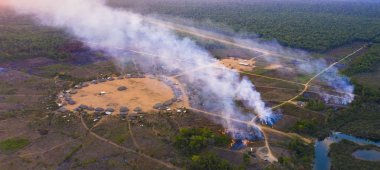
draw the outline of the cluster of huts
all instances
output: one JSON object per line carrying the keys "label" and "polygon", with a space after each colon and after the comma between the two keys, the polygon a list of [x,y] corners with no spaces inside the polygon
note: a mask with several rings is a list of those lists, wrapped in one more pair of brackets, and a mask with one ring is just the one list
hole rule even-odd
{"label": "cluster of huts", "polygon": [[64,91],[59,95],[57,103],[59,107],[67,105],[75,105],[76,103],[77,102],[72,99],[72,95],[76,94],[78,90],[84,87],[88,87],[90,85],[87,83],[80,83],[76,85],[75,84],[74,88]]}
{"label": "cluster of huts", "polygon": [[132,78],[145,78],[145,74],[139,73],[135,73],[137,74],[131,74],[121,75],[115,78],[116,77],[108,76],[103,76],[95,80],[92,80],[91,82],[92,84],[96,84],[109,81],[114,81],[116,79],[121,80],[127,78],[125,79]]}
{"label": "cluster of huts", "polygon": [[[131,121],[137,121],[139,117],[143,117],[143,112],[141,108],[137,107],[132,110],[131,111],[128,107],[122,106],[117,110],[113,108],[109,107],[110,108],[93,107],[82,104],[77,107],[74,111],[83,113],[92,112],[93,114],[93,121],[99,121],[103,116],[110,115],[114,113],[119,112],[120,118],[122,121],[127,119]],[[181,107],[172,109],[171,106],[176,102],[181,102],[183,94],[181,90],[175,85],[178,85],[165,77],[161,76],[157,79],[163,82],[171,88],[175,96],[171,99],[162,103],[158,103],[153,106],[154,109],[161,110],[169,111],[177,113],[186,113],[186,107]],[[78,89],[89,86],[89,83],[83,83],[78,84],[73,87],[75,88],[64,91],[59,95],[58,104],[61,108],[58,111],[63,113],[69,111],[63,106],[70,105],[74,105],[77,103],[72,99],[72,95],[76,94]],[[107,76],[93,80],[90,83],[93,84],[98,84],[103,82],[112,81],[116,79],[141,78],[147,77],[143,74],[126,74],[125,76],[113,77],[109,77]],[[124,91],[128,89],[126,86],[121,86],[116,89],[119,91]],[[106,95],[106,92],[100,92],[99,95]]]}
{"label": "cluster of huts", "polygon": [[74,89],[70,90],[67,90],[61,93],[59,96],[58,103],[57,101],[58,106],[62,107],[66,105],[75,105],[76,103],[71,97],[72,95],[77,93],[78,92]]}
{"label": "cluster of huts", "polygon": [[172,105],[177,102],[181,102],[182,101],[182,97],[183,95],[181,90],[177,87],[175,83],[168,79],[169,78],[164,77],[160,76],[162,77],[159,77],[159,81],[161,81],[167,85],[171,88],[174,94],[174,96],[173,98],[166,101],[162,103],[158,103],[153,106],[154,109],[159,110],[163,110],[169,111],[173,110],[169,107]]}
{"label": "cluster of huts", "polygon": [[118,110],[114,110],[116,109],[109,107],[110,108],[95,107],[97,108],[90,107],[86,105],[80,105],[79,107],[75,109],[75,111],[80,112],[86,112],[88,111],[94,113],[92,114],[94,118],[93,121],[97,121],[101,119],[103,115],[104,116],[111,115],[119,111],[120,119],[125,120],[127,119],[127,115],[129,119],[130,120],[134,121],[135,120],[143,115],[143,112],[141,108],[139,107],[134,108],[132,111],[127,107],[123,106],[121,106]]}

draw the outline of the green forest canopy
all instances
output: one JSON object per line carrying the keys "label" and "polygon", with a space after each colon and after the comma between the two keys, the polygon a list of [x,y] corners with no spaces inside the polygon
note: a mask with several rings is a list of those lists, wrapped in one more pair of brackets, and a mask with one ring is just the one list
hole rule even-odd
{"label": "green forest canopy", "polygon": [[300,1],[274,1],[264,2],[260,1],[246,2],[211,2],[164,0],[151,1],[145,0],[144,3],[140,2],[141,6],[120,0],[110,0],[112,5],[120,7],[121,6],[132,8],[141,12],[150,13],[156,13],[192,19],[198,21],[205,21],[210,20],[216,23],[221,23],[238,32],[255,33],[266,39],[276,39],[281,43],[288,46],[317,51],[324,51],[332,48],[338,46],[355,41],[371,41],[380,36],[380,2],[341,2],[337,1],[331,2],[310,1],[306,2]]}

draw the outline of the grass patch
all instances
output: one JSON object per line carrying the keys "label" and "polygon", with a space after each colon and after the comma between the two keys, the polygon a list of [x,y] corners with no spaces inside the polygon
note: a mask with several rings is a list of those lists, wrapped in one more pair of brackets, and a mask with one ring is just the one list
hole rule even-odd
{"label": "grass patch", "polygon": [[216,154],[211,153],[207,153],[203,155],[194,155],[191,157],[191,161],[190,165],[188,169],[193,170],[197,170],[201,169],[208,170],[212,170],[216,169],[221,170],[230,170],[234,169],[232,165],[230,165],[227,161],[220,158],[215,155]]}
{"label": "grass patch", "polygon": [[31,142],[27,139],[21,138],[10,138],[12,139],[7,139],[0,142],[0,151],[3,152],[7,153],[11,153],[23,148],[29,144]]}
{"label": "grass patch", "polygon": [[119,134],[117,135],[116,135],[112,137],[112,141],[114,141],[119,144],[121,144],[125,142],[127,138],[128,137],[124,134]]}
{"label": "grass patch", "polygon": [[38,68],[42,73],[43,71],[43,75],[47,77],[52,77],[56,75],[62,74],[66,72],[68,72],[74,69],[73,67],[68,65],[62,64],[53,64],[55,65],[50,65]]}
{"label": "grass patch", "polygon": [[118,144],[123,144],[129,137],[129,130],[125,122],[118,122],[120,121],[116,118],[113,118],[108,120],[109,121],[108,124],[104,124],[93,129],[95,133],[96,133]]}
{"label": "grass patch", "polygon": [[319,100],[309,100],[308,105],[307,103],[306,108],[314,111],[322,111],[326,109],[326,106],[324,102]]}
{"label": "grass patch", "polygon": [[78,146],[73,148],[65,157],[63,161],[63,162],[67,161],[72,158],[73,155],[80,150],[83,146],[81,143],[79,146],[78,144]]}
{"label": "grass patch", "polygon": [[97,162],[98,160],[95,158],[91,158],[93,159],[88,159],[76,164],[77,165],[75,165],[71,168],[85,168],[89,165]]}

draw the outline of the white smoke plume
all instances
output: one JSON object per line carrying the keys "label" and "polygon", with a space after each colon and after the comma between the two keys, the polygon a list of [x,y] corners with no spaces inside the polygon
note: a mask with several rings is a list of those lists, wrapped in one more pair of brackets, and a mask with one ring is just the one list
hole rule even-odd
{"label": "white smoke plume", "polygon": [[[159,63],[163,65],[170,71],[180,70],[182,72],[209,65],[214,63],[215,61],[211,55],[188,38],[181,38],[173,33],[169,30],[144,21],[144,17],[138,14],[123,10],[116,9],[106,6],[104,0],[66,0],[62,1],[48,0],[5,0],[6,5],[12,7],[16,12],[35,16],[41,24],[64,29],[76,37],[84,42],[92,42],[87,45],[95,49],[100,48],[113,56],[117,63],[125,61],[119,49],[115,51],[115,47],[123,47],[140,51],[156,55]],[[202,90],[208,92],[217,97],[216,102],[220,103],[221,114],[226,117],[234,117],[252,119],[257,116],[264,123],[272,124],[273,116],[272,110],[264,105],[265,104],[251,82],[245,79],[241,80],[239,73],[226,69],[208,68],[203,70],[187,75],[188,82],[196,84],[199,83],[203,84]],[[238,110],[234,101],[235,98],[246,100],[245,105],[249,108],[254,110],[256,115],[251,114],[243,116]],[[227,128],[234,129],[232,122],[227,124]],[[219,68],[223,68],[224,66],[217,64]],[[144,60],[148,61],[149,57]]]}
{"label": "white smoke plume", "polygon": [[[213,40],[222,44],[235,46],[246,50],[258,52],[265,55],[257,55],[262,59],[271,64],[278,64],[286,68],[281,70],[283,72],[291,72],[295,74],[299,74],[313,76],[318,74],[325,69],[329,67],[328,70],[317,76],[318,80],[323,82],[327,87],[334,89],[337,94],[333,95],[330,94],[322,88],[317,88],[317,86],[313,86],[314,90],[318,91],[318,95],[327,103],[341,104],[345,105],[351,103],[354,99],[354,87],[350,82],[348,77],[340,74],[337,67],[330,67],[328,62],[322,58],[313,58],[308,52],[301,50],[288,48],[281,46],[277,41],[262,41],[255,39],[240,38],[238,33],[232,34],[236,36],[228,36],[214,31],[207,31],[204,29],[198,29],[191,25],[203,25],[190,20],[178,18],[160,18],[164,20],[173,20],[182,24],[176,24],[172,22],[167,22],[165,27],[169,27],[172,29],[206,39]],[[349,57],[358,51],[358,50],[348,55]]]}

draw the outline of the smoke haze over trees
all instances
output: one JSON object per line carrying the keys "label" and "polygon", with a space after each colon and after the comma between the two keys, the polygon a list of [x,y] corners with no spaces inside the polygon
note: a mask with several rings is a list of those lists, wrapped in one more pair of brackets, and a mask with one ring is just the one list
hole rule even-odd
{"label": "smoke haze over trees", "polygon": [[202,2],[189,0],[190,1],[165,0],[151,1],[152,0],[135,1],[109,0],[109,4],[119,7],[125,7],[142,12],[149,13],[155,13],[172,16],[178,16],[204,22],[211,21],[220,25],[224,25],[238,32],[259,34],[263,39],[276,39],[284,45],[311,50],[322,51],[356,41],[370,41],[375,38],[380,36],[380,2],[376,1],[237,1],[206,1]]}

